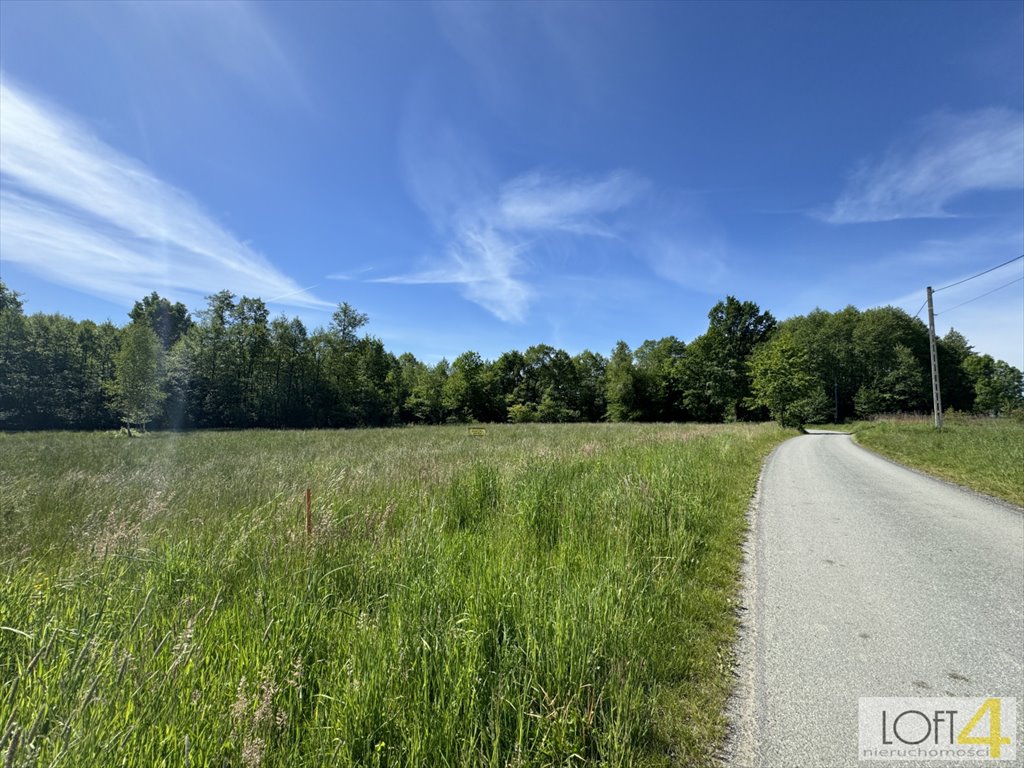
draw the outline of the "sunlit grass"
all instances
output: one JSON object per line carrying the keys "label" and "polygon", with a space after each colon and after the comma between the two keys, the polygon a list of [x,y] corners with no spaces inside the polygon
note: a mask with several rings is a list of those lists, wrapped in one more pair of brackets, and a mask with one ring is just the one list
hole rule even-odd
{"label": "sunlit grass", "polygon": [[[721,735],[744,514],[763,456],[788,433],[770,426],[491,426],[482,438],[454,426],[384,431],[151,434],[135,441],[102,434],[0,435],[0,745],[12,765],[137,766],[503,765],[638,764],[709,764]],[[302,495],[307,486],[313,493],[313,535],[306,537]]]}
{"label": "sunlit grass", "polygon": [[858,422],[845,428],[854,431],[857,442],[892,459],[969,488],[1024,506],[1024,421],[1008,418],[999,419],[951,415],[946,418],[942,430],[935,430],[931,418],[916,420]]}

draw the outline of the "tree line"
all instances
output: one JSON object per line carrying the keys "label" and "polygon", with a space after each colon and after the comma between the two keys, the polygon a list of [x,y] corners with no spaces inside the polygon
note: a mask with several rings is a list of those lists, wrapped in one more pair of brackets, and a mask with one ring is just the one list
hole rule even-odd
{"label": "tree line", "polygon": [[[339,304],[328,326],[309,331],[299,318],[271,317],[264,301],[223,291],[209,297],[205,308],[193,317],[185,306],[153,293],[135,303],[124,327],[52,314],[25,314],[21,296],[0,282],[0,429],[105,429],[138,425],[169,429],[210,428],[332,428],[468,422],[684,421],[710,422],[776,419],[787,425],[834,421],[894,412],[925,412],[931,408],[929,348],[926,325],[897,308],[819,310],[780,322],[754,303],[729,296],[709,310],[707,331],[688,343],[673,336],[645,341],[634,350],[620,340],[608,356],[587,350],[575,355],[545,344],[509,351],[489,361],[472,351],[432,364],[387,351],[380,339],[362,332],[369,318],[346,303]],[[943,406],[955,410],[996,415],[1024,408],[1022,371],[989,356],[975,353],[965,337],[953,329],[938,341]]]}

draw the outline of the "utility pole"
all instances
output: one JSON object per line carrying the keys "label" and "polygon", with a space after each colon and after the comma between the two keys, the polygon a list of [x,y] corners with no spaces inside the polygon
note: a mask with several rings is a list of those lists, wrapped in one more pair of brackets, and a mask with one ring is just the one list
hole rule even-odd
{"label": "utility pole", "polygon": [[933,287],[927,286],[927,298],[929,329],[929,336],[934,416],[934,426],[937,430],[942,428],[943,415],[942,411],[935,330],[933,303]]}

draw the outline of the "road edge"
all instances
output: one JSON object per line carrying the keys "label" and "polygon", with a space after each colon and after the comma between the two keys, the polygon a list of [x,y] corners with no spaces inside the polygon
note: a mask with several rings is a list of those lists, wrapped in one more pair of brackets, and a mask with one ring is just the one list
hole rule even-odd
{"label": "road edge", "polygon": [[991,502],[1024,516],[1024,507],[1019,506],[1008,500],[967,487],[931,473],[923,469],[906,464],[890,457],[858,441],[855,432],[848,432],[851,442],[854,446],[871,454],[893,465],[907,470],[927,479],[933,480],[951,488],[975,497]]}
{"label": "road edge", "polygon": [[756,746],[757,718],[756,713],[757,688],[755,678],[758,630],[756,623],[758,596],[758,524],[764,479],[770,466],[783,446],[791,440],[798,439],[804,435],[797,435],[781,442],[765,457],[746,513],[747,527],[742,546],[743,560],[741,565],[739,599],[735,611],[737,622],[736,636],[730,649],[730,664],[734,681],[724,709],[726,720],[726,733],[714,757],[714,763],[725,768],[754,768],[757,759]]}

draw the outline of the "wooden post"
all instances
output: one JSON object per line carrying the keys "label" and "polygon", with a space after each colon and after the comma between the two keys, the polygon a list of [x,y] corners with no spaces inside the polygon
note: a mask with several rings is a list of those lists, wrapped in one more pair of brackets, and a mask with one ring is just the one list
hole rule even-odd
{"label": "wooden post", "polygon": [[312,532],[311,498],[311,489],[307,488],[305,493],[306,515],[306,532],[307,536],[311,536]]}

